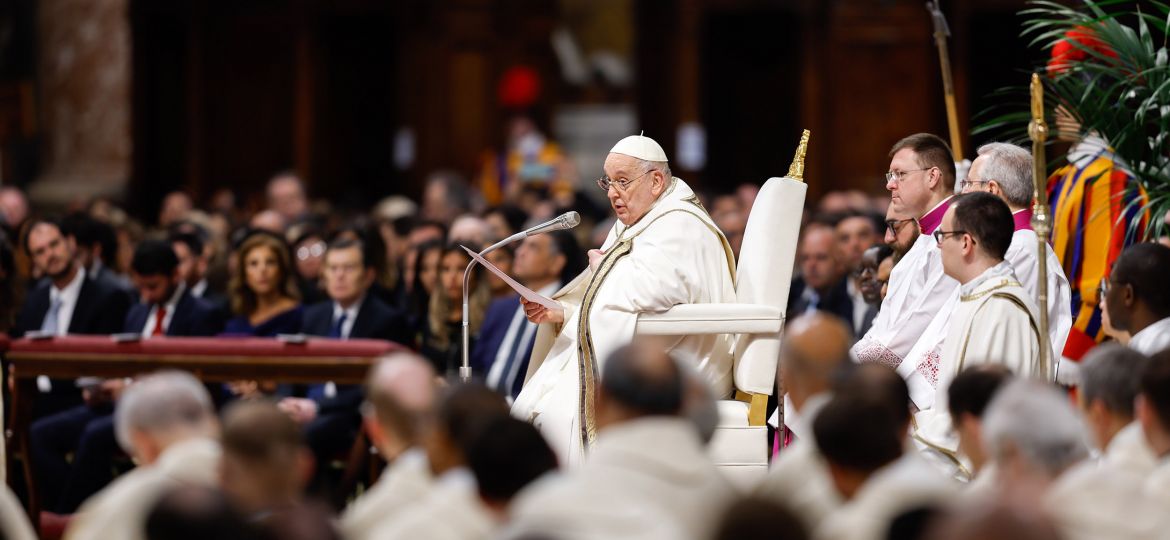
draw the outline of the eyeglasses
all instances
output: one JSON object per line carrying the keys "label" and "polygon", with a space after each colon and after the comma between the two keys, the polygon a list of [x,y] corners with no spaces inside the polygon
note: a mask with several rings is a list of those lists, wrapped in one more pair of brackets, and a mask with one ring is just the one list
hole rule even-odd
{"label": "eyeglasses", "polygon": [[973,180],[965,179],[959,182],[959,188],[960,192],[966,192],[967,188],[975,185],[983,184],[987,184],[991,181],[981,180]]}
{"label": "eyeglasses", "polygon": [[612,180],[606,175],[604,175],[597,180],[597,185],[604,191],[608,191],[611,185],[616,186],[619,191],[626,191],[628,187],[638,180],[656,169],[651,168],[632,180],[621,179],[617,180]]}
{"label": "eyeglasses", "polygon": [[1102,300],[1107,295],[1111,288],[1111,279],[1107,276],[1102,278],[1099,284],[1097,292],[1098,292],[1098,301]]}
{"label": "eyeglasses", "polygon": [[308,245],[299,247],[296,251],[296,255],[297,259],[303,261],[308,259],[322,256],[326,248],[326,243],[319,241]]}
{"label": "eyeglasses", "polygon": [[944,238],[948,236],[962,234],[966,234],[968,231],[960,230],[944,231],[940,229],[936,229],[932,234],[938,245],[941,245]]}
{"label": "eyeglasses", "polygon": [[915,220],[912,218],[905,219],[895,219],[885,220],[886,228],[896,234],[898,233],[901,227],[910,222]]}
{"label": "eyeglasses", "polygon": [[899,182],[908,174],[915,172],[928,171],[937,167],[929,167],[927,168],[904,171],[888,171],[885,175],[886,182]]}

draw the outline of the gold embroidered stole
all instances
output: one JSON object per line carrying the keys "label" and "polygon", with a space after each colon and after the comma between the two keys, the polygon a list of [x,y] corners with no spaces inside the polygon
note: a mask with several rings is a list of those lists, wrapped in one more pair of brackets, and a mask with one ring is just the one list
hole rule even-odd
{"label": "gold embroidered stole", "polygon": [[[1009,286],[1022,287],[1021,283],[1004,278],[1001,282],[990,288],[970,295],[961,296],[960,301],[965,302],[978,300],[988,295],[992,298],[998,298],[1007,300],[1026,314],[1031,328],[1042,350],[1046,344],[1041,337],[1038,324],[1031,311],[1019,298],[1006,292],[997,292],[1001,289]],[[958,373],[963,370],[971,334],[971,327],[977,318],[980,310],[987,305],[985,301],[976,310],[967,322],[962,346],[959,353],[957,368],[954,372]],[[1049,366],[1040,366],[1047,379],[1050,372]]]}
{"label": "gold embroidered stole", "polygon": [[712,222],[697,198],[692,196],[680,201],[693,204],[696,208],[673,208],[665,211],[654,217],[652,221],[627,238],[619,238],[607,252],[589,282],[579,309],[577,335],[577,348],[579,384],[579,421],[580,439],[583,447],[588,448],[596,440],[595,401],[597,388],[598,370],[598,360],[595,354],[589,320],[590,313],[597,294],[606,279],[616,263],[631,252],[633,248],[633,240],[648,228],[653,222],[665,215],[675,212],[682,212],[696,217],[718,237],[724,250],[733,284],[736,276],[734,254],[724,235]]}

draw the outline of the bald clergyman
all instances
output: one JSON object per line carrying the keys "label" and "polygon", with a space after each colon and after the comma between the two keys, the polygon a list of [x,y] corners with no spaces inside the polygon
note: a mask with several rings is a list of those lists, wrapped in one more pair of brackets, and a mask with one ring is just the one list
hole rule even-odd
{"label": "bald clergyman", "polygon": [[[645,136],[630,136],[618,142],[607,156],[598,186],[606,192],[617,219],[601,249],[589,251],[589,267],[553,297],[563,309],[549,309],[536,303],[525,303],[526,316],[540,327],[526,383],[513,405],[513,414],[532,423],[542,431],[564,463],[575,464],[596,435],[593,398],[602,364],[612,351],[632,340],[639,314],[662,312],[677,304],[734,302],[734,259],[730,246],[686,182],[672,176],[665,153],[655,141]],[[678,337],[665,345],[680,358],[692,358],[721,398],[731,392],[731,343],[727,335]]]}

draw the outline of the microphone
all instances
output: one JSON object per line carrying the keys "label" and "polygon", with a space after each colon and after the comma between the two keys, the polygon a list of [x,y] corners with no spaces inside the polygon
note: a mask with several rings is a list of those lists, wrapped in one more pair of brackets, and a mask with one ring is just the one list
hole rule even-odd
{"label": "microphone", "polygon": [[577,226],[580,222],[580,216],[578,212],[574,211],[569,211],[553,219],[523,231],[524,236],[531,236],[559,230],[570,229]]}
{"label": "microphone", "polygon": [[[530,236],[561,230],[571,229],[580,223],[580,214],[575,211],[569,211],[551,220],[515,234],[490,246],[479,253],[481,257],[503,246]],[[471,378],[472,373],[469,364],[469,312],[468,289],[471,269],[477,262],[473,260],[466,266],[463,282],[462,345],[462,363],[459,369],[460,380],[467,383]]]}

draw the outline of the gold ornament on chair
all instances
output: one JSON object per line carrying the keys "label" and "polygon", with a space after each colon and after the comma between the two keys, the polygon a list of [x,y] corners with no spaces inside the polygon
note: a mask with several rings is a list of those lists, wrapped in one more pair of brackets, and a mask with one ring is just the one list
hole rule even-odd
{"label": "gold ornament on chair", "polygon": [[805,129],[802,133],[794,158],[790,166],[787,176],[789,178],[803,182],[804,178],[805,160],[811,130]]}

